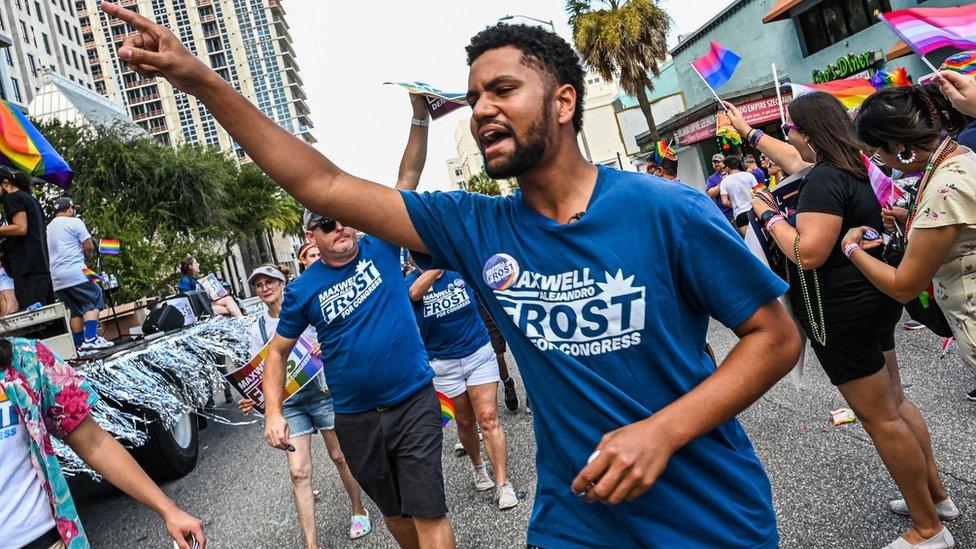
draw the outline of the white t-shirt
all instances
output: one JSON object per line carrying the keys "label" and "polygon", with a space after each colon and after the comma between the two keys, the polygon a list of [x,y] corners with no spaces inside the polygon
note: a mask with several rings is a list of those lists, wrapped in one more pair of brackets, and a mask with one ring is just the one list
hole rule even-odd
{"label": "white t-shirt", "polygon": [[[266,309],[262,314],[260,319],[251,326],[249,333],[250,353],[252,357],[257,354],[274,335],[280,318],[271,317]],[[309,343],[314,345],[318,343],[317,333],[314,327],[309,325],[300,337],[304,339]],[[326,381],[323,368],[322,373],[318,376],[316,380],[322,389],[327,389]],[[261,327],[262,321],[268,338],[264,338],[262,332]]]}
{"label": "white t-shirt", "polygon": [[60,216],[54,218],[47,227],[47,241],[50,259],[50,268],[53,287],[55,291],[85,283],[90,279],[83,273],[86,266],[82,244],[92,237],[83,221],[75,217]]}
{"label": "white t-shirt", "polygon": [[751,191],[758,183],[754,175],[748,172],[743,171],[728,175],[720,182],[721,195],[725,196],[729,196],[734,215],[737,216],[751,209]]}
{"label": "white t-shirt", "polygon": [[0,391],[0,519],[0,539],[4,547],[20,547],[40,537],[56,525],[51,508],[41,482],[31,464],[29,436],[12,403],[8,401],[6,396]]}

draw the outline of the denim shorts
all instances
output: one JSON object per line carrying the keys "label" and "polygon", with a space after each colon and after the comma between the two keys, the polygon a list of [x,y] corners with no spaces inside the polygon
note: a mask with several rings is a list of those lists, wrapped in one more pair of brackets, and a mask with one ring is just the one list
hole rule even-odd
{"label": "denim shorts", "polygon": [[332,398],[330,393],[319,386],[317,382],[313,380],[283,404],[283,414],[288,424],[291,437],[301,436],[327,430],[333,430],[335,425],[335,417]]}

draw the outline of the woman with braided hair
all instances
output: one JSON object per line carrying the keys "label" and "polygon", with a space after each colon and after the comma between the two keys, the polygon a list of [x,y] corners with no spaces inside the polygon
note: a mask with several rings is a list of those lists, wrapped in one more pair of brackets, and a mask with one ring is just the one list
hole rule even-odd
{"label": "woman with braided hair", "polygon": [[781,212],[769,193],[758,193],[753,202],[753,210],[784,255],[790,259],[790,299],[796,314],[824,371],[857,415],[905,500],[899,509],[911,515],[911,528],[889,547],[900,548],[921,544],[928,549],[952,547],[952,540],[937,514],[935,502],[948,499],[933,458],[928,429],[919,411],[903,393],[894,344],[894,329],[901,317],[902,305],[876,288],[842,253],[838,242],[851,228],[860,227],[879,233],[883,231],[881,207],[869,182],[861,151],[863,145],[856,139],[849,115],[837,99],[820,91],[796,97],[788,106],[783,129],[790,142],[781,141],[750,127],[740,112],[731,103],[724,103],[734,127],[756,147],[789,174],[810,168],[799,188],[795,211]]}
{"label": "woman with braided hair", "polygon": [[[878,247],[881,242],[864,240],[864,228],[851,229],[841,245],[853,263],[882,291],[901,302],[911,301],[932,283],[937,301],[946,317],[957,342],[959,354],[964,363],[976,374],[976,300],[972,298],[976,279],[976,154],[952,139],[970,120],[951,106],[936,85],[884,90],[870,97],[862,106],[855,122],[857,135],[887,166],[909,173],[923,173],[906,219],[901,222],[908,244],[902,260],[896,268],[859,251]],[[938,504],[954,508],[949,500]],[[975,389],[967,397],[976,401]]]}

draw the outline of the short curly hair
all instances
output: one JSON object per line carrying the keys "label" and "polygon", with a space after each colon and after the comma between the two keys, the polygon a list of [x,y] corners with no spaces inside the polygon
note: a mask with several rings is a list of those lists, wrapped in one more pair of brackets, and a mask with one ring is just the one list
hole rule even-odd
{"label": "short curly hair", "polygon": [[569,84],[576,90],[577,98],[573,119],[573,125],[577,133],[582,130],[585,91],[584,80],[584,72],[579,56],[566,41],[556,34],[535,26],[516,24],[512,25],[501,23],[485,29],[474,36],[466,48],[468,66],[472,65],[477,58],[487,51],[511,45],[523,52],[523,61],[544,71],[550,75],[557,85]]}

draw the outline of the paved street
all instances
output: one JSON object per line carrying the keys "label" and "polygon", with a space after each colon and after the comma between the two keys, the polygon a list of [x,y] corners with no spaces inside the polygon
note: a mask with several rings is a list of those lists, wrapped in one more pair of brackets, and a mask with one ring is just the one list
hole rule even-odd
{"label": "paved street", "polygon": [[[907,520],[887,512],[885,505],[897,493],[863,429],[857,424],[835,430],[829,422],[828,411],[845,405],[808,351],[806,376],[801,391],[784,381],[741,417],[772,479],[783,548],[882,547],[907,526]],[[255,547],[259,548],[302,547],[283,454],[266,446],[259,426],[229,427],[211,424],[201,435],[201,462],[191,476],[165,485],[165,490],[190,512],[202,517],[213,548]],[[944,362],[938,358],[938,340],[927,331],[906,332],[899,329],[896,334],[906,390],[927,418],[946,485],[964,516],[949,525],[960,547],[976,547],[976,404],[966,401],[963,394],[972,388],[972,377],[952,359]],[[534,447],[530,415],[501,413],[509,439],[511,476],[518,489],[530,495],[517,509],[499,513],[492,504],[491,493],[476,493],[470,487],[468,459],[454,457],[455,429],[446,430],[444,460],[449,508],[461,547],[523,547],[534,487]],[[94,547],[170,547],[161,523],[152,513],[110,489],[83,487],[77,504]],[[390,547],[393,541],[380,523],[369,537],[354,543],[347,540],[348,510],[341,484],[322,443],[315,445],[314,485],[324,492],[317,508],[321,547]],[[710,340],[721,357],[734,344],[734,334],[713,324]],[[370,504],[371,513],[379,522],[377,509]]]}

